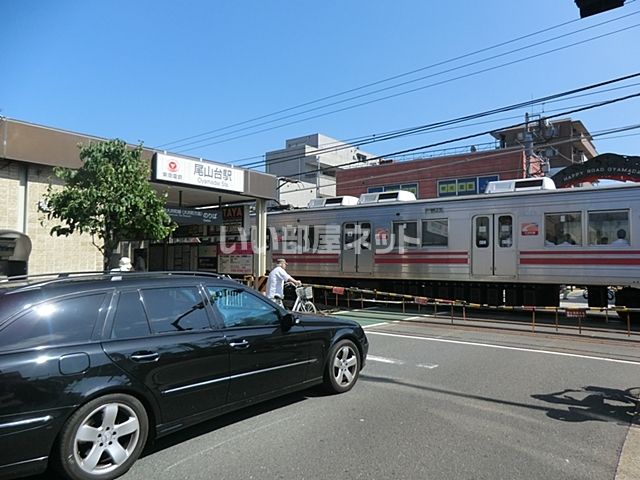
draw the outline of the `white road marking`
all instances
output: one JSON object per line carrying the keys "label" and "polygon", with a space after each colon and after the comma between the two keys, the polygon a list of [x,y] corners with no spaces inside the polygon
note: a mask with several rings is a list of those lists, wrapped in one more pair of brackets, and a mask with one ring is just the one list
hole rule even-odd
{"label": "white road marking", "polygon": [[519,347],[512,347],[508,346],[485,343],[474,342],[436,338],[399,334],[376,332],[369,331],[367,335],[376,335],[419,340],[426,341],[430,341],[455,344],[507,350],[527,352],[569,357],[586,359],[625,364],[634,365],[640,365],[640,362],[593,356],[568,353],[551,351],[539,349],[531,349]]}
{"label": "white road marking", "polygon": [[438,367],[440,365],[436,364],[417,364],[416,366],[418,367],[430,369],[434,369]]}
{"label": "white road marking", "polygon": [[367,361],[372,361],[382,363],[393,364],[402,365],[406,362],[399,360],[384,357],[380,357],[372,355],[367,355]]}
{"label": "white road marking", "polygon": [[390,322],[379,322],[381,323],[377,323],[369,325],[362,326],[363,329],[367,329],[367,328],[379,326],[384,325],[386,325]]}
{"label": "white road marking", "polygon": [[[379,362],[380,363],[399,365],[405,365],[408,363],[402,360],[401,360],[384,357],[381,357],[373,355],[367,355],[367,361]],[[415,364],[416,367],[430,369],[438,368],[439,364]]]}

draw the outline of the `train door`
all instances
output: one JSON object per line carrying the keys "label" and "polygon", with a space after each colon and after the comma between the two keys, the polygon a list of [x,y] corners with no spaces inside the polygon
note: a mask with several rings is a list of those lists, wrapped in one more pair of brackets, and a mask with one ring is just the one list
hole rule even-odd
{"label": "train door", "polygon": [[472,249],[472,275],[479,277],[493,276],[498,277],[515,277],[517,256],[516,251],[513,215],[507,214],[474,215],[472,223],[473,232],[472,237],[473,242]]}
{"label": "train door", "polygon": [[347,222],[342,225],[341,246],[341,268],[343,273],[371,273],[373,268],[373,255],[371,233],[371,223],[366,221],[360,222]]}

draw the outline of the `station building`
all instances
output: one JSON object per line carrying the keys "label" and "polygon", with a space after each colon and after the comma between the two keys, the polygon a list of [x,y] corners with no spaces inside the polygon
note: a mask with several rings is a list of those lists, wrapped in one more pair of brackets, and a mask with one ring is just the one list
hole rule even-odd
{"label": "station building", "polygon": [[[150,163],[152,174],[149,180],[155,190],[167,193],[167,211],[179,226],[167,240],[160,242],[138,241],[124,242],[120,247],[119,256],[130,256],[141,270],[202,270],[238,275],[247,274],[262,275],[266,268],[266,252],[253,255],[250,245],[235,245],[242,229],[249,227],[249,210],[255,210],[256,220],[254,241],[261,245],[266,244],[266,204],[276,198],[276,176],[199,159],[180,156],[144,147],[142,157]],[[0,117],[0,257],[0,275],[12,275],[80,271],[98,271],[103,269],[102,255],[87,234],[76,234],[65,237],[51,236],[49,232],[55,224],[47,221],[43,199],[49,185],[61,188],[61,182],[54,175],[54,167],[80,168],[79,145],[106,140],[96,137]],[[223,249],[219,248],[221,240],[227,243]]]}

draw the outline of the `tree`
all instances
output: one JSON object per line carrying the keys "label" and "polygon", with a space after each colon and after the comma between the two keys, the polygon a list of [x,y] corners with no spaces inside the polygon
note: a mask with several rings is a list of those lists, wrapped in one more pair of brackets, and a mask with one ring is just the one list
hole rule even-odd
{"label": "tree", "polygon": [[[61,190],[55,190],[50,182],[45,197],[47,219],[63,222],[51,228],[50,235],[67,236],[75,232],[91,234],[94,245],[100,250],[103,256],[105,269],[109,268],[112,254],[122,240],[161,240],[167,237],[176,227],[164,209],[166,195],[158,194],[149,184],[150,172],[148,164],[141,157],[142,145],[130,149],[124,141],[116,139],[107,142],[93,143],[87,146],[80,146],[80,158],[83,164],[78,170],[60,167],[54,168],[54,174],[65,183]],[[101,241],[96,243],[96,237]]]}

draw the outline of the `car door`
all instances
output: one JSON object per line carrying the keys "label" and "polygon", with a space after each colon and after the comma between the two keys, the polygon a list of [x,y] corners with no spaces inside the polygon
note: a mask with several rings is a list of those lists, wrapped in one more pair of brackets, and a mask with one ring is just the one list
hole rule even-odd
{"label": "car door", "polygon": [[286,312],[262,296],[241,286],[207,284],[206,289],[214,309],[222,325],[229,347],[230,378],[228,403],[248,401],[263,396],[268,396],[291,386],[303,383],[309,361],[309,340],[304,328],[296,324],[289,326],[283,325],[281,319]]}
{"label": "car door", "polygon": [[199,285],[178,285],[169,287],[122,290],[115,301],[116,307],[113,313],[109,339],[103,342],[103,348],[115,363],[148,388],[156,398],[162,412],[162,424],[200,413],[225,405],[227,399],[229,362],[227,342],[222,332],[212,328]]}

